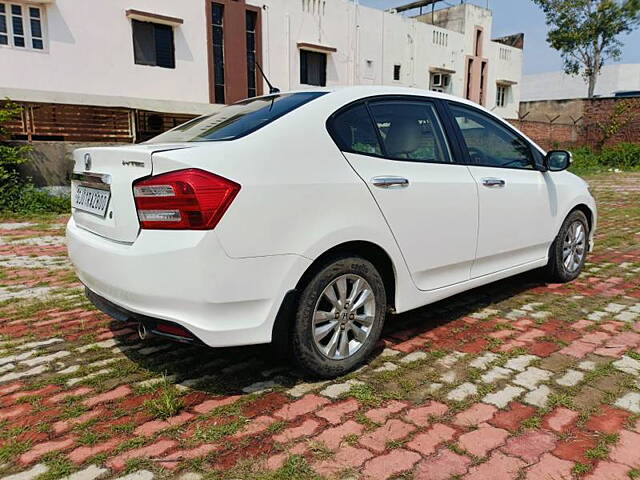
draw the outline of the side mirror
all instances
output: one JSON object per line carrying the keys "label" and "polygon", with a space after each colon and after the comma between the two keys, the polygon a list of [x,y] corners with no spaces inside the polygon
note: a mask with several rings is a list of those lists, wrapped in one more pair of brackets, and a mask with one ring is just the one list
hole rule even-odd
{"label": "side mirror", "polygon": [[548,171],[556,172],[566,170],[571,166],[572,162],[572,155],[570,152],[563,150],[553,150],[548,152],[544,160],[544,165]]}

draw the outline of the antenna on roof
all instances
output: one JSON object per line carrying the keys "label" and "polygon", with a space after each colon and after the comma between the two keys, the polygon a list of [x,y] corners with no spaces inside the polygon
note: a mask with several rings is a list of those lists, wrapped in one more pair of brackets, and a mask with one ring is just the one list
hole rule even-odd
{"label": "antenna on roof", "polygon": [[280,89],[272,85],[264,73],[260,65],[256,60],[255,64],[262,77],[265,81],[269,87],[269,93],[271,94],[275,94],[280,93]]}

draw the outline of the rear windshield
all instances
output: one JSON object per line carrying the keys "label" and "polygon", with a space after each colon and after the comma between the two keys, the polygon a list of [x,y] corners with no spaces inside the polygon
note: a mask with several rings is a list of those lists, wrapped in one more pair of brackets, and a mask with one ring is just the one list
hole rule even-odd
{"label": "rear windshield", "polygon": [[257,130],[288,113],[316,98],[327,92],[301,92],[297,93],[272,95],[246,100],[224,107],[214,114],[196,118],[188,122],[151,139],[146,143],[202,142],[207,141],[224,141],[237,139]]}

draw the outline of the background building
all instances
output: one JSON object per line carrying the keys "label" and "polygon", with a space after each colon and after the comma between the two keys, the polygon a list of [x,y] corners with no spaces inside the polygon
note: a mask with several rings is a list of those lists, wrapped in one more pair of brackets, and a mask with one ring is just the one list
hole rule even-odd
{"label": "background building", "polygon": [[[587,84],[581,76],[573,76],[567,75],[562,72],[551,72],[538,74],[524,75],[522,82],[522,101],[555,100],[578,99],[587,97],[588,89]],[[617,92],[640,91],[640,64],[614,64],[604,66],[596,84],[595,95],[603,97],[614,96]]]}
{"label": "background building", "polygon": [[384,11],[360,6],[356,0],[233,0],[0,0],[0,95],[26,104],[22,120],[11,127],[16,139],[75,142],[98,141],[127,142],[143,140],[185,121],[192,116],[212,111],[222,105],[269,91],[256,67],[256,60],[272,83],[283,91],[318,85],[386,84],[438,90],[474,100],[506,118],[517,118],[521,83],[523,35],[491,40],[492,12],[469,3],[438,10],[439,0],[414,1],[414,6],[427,7],[429,14],[410,17],[402,10]]}

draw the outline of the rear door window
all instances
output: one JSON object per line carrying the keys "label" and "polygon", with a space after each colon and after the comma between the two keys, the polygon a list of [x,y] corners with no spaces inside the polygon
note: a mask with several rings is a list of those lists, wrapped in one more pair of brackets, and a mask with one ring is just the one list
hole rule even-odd
{"label": "rear door window", "polygon": [[383,100],[379,101],[372,101],[369,105],[374,122],[378,130],[384,146],[384,156],[390,159],[436,163],[450,163],[450,153],[434,106],[430,101],[414,100]]}
{"label": "rear door window", "polygon": [[204,142],[209,141],[227,141],[237,139],[255,131],[320,96],[327,92],[301,92],[292,94],[272,95],[247,100],[226,106],[215,114],[199,117],[151,139],[147,143]]}

